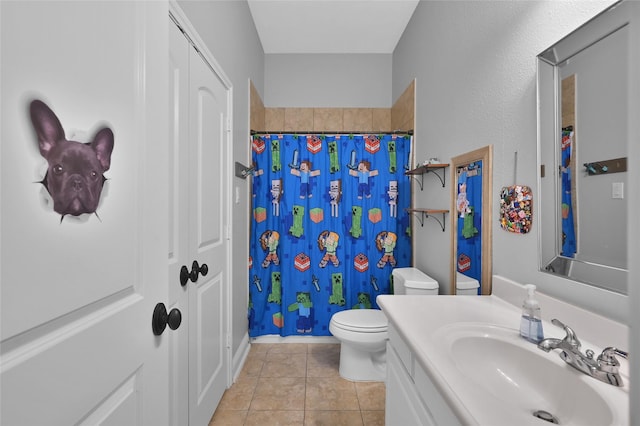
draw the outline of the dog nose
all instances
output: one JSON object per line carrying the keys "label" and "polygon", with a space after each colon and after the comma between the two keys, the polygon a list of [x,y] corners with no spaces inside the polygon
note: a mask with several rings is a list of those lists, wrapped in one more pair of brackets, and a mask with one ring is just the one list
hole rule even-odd
{"label": "dog nose", "polygon": [[72,188],[76,191],[80,191],[83,189],[83,185],[82,180],[78,177],[76,178],[74,178],[72,182]]}

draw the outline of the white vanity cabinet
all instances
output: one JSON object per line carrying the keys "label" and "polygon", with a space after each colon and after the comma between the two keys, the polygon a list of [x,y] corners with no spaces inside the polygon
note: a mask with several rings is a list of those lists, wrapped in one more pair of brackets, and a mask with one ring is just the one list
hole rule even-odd
{"label": "white vanity cabinet", "polygon": [[398,333],[394,326],[389,324],[389,339],[387,343],[387,370],[386,393],[386,405],[385,422],[386,426],[422,425],[426,426],[437,425],[460,425],[459,421],[448,406],[427,375],[416,359],[410,348]]}

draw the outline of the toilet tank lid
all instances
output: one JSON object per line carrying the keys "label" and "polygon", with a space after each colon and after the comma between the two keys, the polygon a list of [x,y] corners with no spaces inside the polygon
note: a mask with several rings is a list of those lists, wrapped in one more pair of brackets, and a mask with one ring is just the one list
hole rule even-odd
{"label": "toilet tank lid", "polygon": [[414,267],[408,267],[406,268],[395,268],[392,272],[394,279],[399,278],[403,280],[405,288],[428,289],[431,290],[439,288],[438,282],[420,270]]}
{"label": "toilet tank lid", "polygon": [[461,290],[472,289],[476,289],[480,286],[479,281],[471,277],[469,277],[457,271],[456,280],[456,288]]}

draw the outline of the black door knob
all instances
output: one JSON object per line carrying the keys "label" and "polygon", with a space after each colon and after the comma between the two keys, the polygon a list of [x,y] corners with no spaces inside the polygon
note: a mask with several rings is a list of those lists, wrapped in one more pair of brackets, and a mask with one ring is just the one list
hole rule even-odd
{"label": "black door knob", "polygon": [[181,311],[176,308],[172,309],[168,314],[164,303],[159,303],[155,306],[152,318],[152,328],[154,335],[158,336],[162,334],[168,324],[170,329],[175,330],[180,326],[182,319]]}
{"label": "black door knob", "polygon": [[202,264],[201,267],[195,259],[192,264],[192,269],[190,273],[190,278],[192,282],[196,282],[200,274],[204,275],[205,277],[208,273],[208,267],[206,264]]}
{"label": "black door knob", "polygon": [[180,273],[180,278],[179,276],[181,286],[183,286],[184,287],[187,283],[190,277],[190,273],[188,269],[184,264],[181,268]]}

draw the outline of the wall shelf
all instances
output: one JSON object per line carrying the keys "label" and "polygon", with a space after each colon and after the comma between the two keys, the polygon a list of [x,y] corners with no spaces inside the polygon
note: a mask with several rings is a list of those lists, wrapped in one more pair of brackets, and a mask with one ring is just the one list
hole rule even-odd
{"label": "wall shelf", "polygon": [[[440,225],[443,232],[445,231],[445,216],[450,210],[435,209],[415,208],[408,208],[404,209],[409,213],[414,215],[420,222],[423,227],[425,219],[431,217],[435,219]],[[439,215],[440,213],[442,216],[442,221],[435,215]]]}
{"label": "wall shelf", "polygon": [[[405,175],[412,177],[419,183],[421,190],[423,190],[424,184],[424,175],[428,173],[434,173],[439,179],[442,184],[442,187],[445,187],[445,177],[446,175],[444,170],[450,165],[448,164],[429,164],[425,165],[421,165],[414,169],[406,171]],[[438,171],[443,172],[439,175]],[[420,176],[420,179],[418,180],[417,176]]]}

